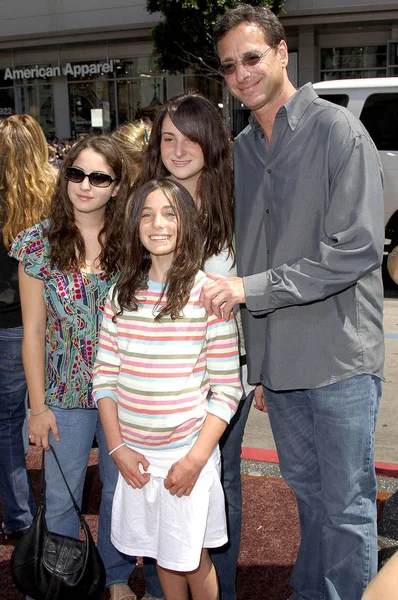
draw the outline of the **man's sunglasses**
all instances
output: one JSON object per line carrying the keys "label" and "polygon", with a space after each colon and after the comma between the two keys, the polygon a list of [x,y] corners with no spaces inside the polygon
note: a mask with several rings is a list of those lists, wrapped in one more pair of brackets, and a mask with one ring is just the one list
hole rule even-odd
{"label": "man's sunglasses", "polygon": [[118,179],[114,179],[108,174],[100,172],[95,171],[90,173],[91,174],[86,173],[81,169],[77,167],[66,167],[66,178],[70,181],[74,183],[81,183],[87,176],[90,184],[95,187],[105,188],[109,187],[112,183],[120,181]]}
{"label": "man's sunglasses", "polygon": [[270,47],[260,54],[255,53],[251,53],[243,57],[241,60],[222,63],[219,68],[219,72],[224,76],[229,76],[236,72],[237,65],[240,63],[246,67],[254,67],[258,65],[266,56],[268,54],[272,47]]}

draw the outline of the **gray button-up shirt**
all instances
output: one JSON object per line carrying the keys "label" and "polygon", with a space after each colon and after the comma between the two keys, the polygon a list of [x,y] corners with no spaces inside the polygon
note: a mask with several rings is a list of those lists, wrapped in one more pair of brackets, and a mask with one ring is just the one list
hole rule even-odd
{"label": "gray button-up shirt", "polygon": [[324,386],[354,375],[365,373],[383,377],[384,341],[382,325],[383,294],[380,268],[384,242],[382,170],[375,146],[361,123],[348,111],[318,97],[311,84],[305,84],[277,112],[270,147],[260,126],[252,114],[249,125],[234,142],[236,213],[236,237],[238,274],[243,277],[247,306],[242,310],[250,383],[261,382],[272,390],[307,389]]}

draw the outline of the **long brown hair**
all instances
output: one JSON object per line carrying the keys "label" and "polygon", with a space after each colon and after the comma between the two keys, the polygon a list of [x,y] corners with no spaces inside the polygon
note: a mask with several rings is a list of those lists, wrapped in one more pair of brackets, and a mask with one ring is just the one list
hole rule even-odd
{"label": "long brown hair", "polygon": [[31,133],[25,125],[17,119],[10,117],[0,121],[0,185],[2,202],[0,208],[2,215],[2,234],[4,246],[8,249],[19,232],[33,225],[49,215],[50,203],[55,185],[55,177],[52,170],[42,155],[41,151]]}
{"label": "long brown hair", "polygon": [[86,257],[85,243],[82,235],[75,222],[73,206],[68,195],[68,181],[66,177],[66,169],[74,163],[83,150],[90,149],[104,158],[109,167],[113,170],[116,179],[120,181],[120,186],[117,195],[109,200],[106,206],[104,224],[99,236],[101,251],[99,258],[101,266],[108,275],[117,271],[120,251],[121,230],[123,226],[125,205],[128,197],[129,189],[129,180],[124,155],[118,147],[117,143],[108,136],[99,135],[84,138],[77,142],[65,156],[60,170],[57,187],[53,199],[50,218],[51,226],[48,235],[51,251],[50,257],[52,266],[57,265],[62,271],[79,270],[84,266]]}
{"label": "long brown hair", "polygon": [[147,288],[148,274],[151,264],[150,254],[140,241],[139,234],[139,227],[143,208],[148,195],[158,189],[162,191],[176,211],[178,224],[177,242],[173,257],[172,265],[167,273],[163,288],[161,297],[154,310],[158,307],[167,287],[167,303],[155,317],[156,321],[169,314],[172,320],[179,318],[183,309],[187,302],[197,273],[201,267],[203,248],[200,229],[200,217],[193,199],[187,190],[176,181],[165,178],[147,182],[143,186],[135,188],[128,202],[126,210],[126,221],[123,245],[123,251],[120,269],[120,275],[114,291],[114,301],[117,293],[117,302],[120,310],[115,315],[121,315],[125,309],[135,311],[139,308],[138,292]]}
{"label": "long brown hair", "polygon": [[167,114],[179,131],[188,138],[198,143],[202,150],[204,158],[204,167],[199,179],[197,193],[200,200],[200,208],[203,242],[204,240],[204,261],[227,248],[231,256],[235,256],[233,245],[234,222],[233,217],[233,183],[230,144],[226,127],[216,107],[207,99],[199,93],[192,92],[179,95],[167,101],[158,111],[153,122],[146,160],[142,174],[138,181],[139,185],[153,179],[170,175],[164,166],[161,157],[161,129],[164,118]]}

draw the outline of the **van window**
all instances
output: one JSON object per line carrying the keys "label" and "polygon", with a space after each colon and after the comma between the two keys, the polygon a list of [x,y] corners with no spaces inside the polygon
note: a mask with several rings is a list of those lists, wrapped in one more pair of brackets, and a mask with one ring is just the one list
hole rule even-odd
{"label": "van window", "polygon": [[332,94],[328,93],[326,94],[318,94],[320,98],[327,100],[338,105],[342,106],[346,108],[348,106],[349,96],[345,94]]}
{"label": "van window", "polygon": [[398,93],[393,92],[389,93],[382,93],[370,95],[366,100],[360,116],[360,119],[370,134],[378,150],[398,150]]}

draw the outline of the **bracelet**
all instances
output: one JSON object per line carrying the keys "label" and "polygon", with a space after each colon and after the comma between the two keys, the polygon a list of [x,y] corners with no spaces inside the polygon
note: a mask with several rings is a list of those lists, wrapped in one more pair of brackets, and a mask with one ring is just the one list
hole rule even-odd
{"label": "bracelet", "polygon": [[49,409],[48,405],[45,409],[37,413],[34,413],[30,412],[30,416],[31,416],[35,417],[40,415],[43,414],[49,410]]}
{"label": "bracelet", "polygon": [[127,444],[124,442],[122,443],[113,449],[109,452],[109,456],[112,455],[112,454],[123,446],[124,446]]}

